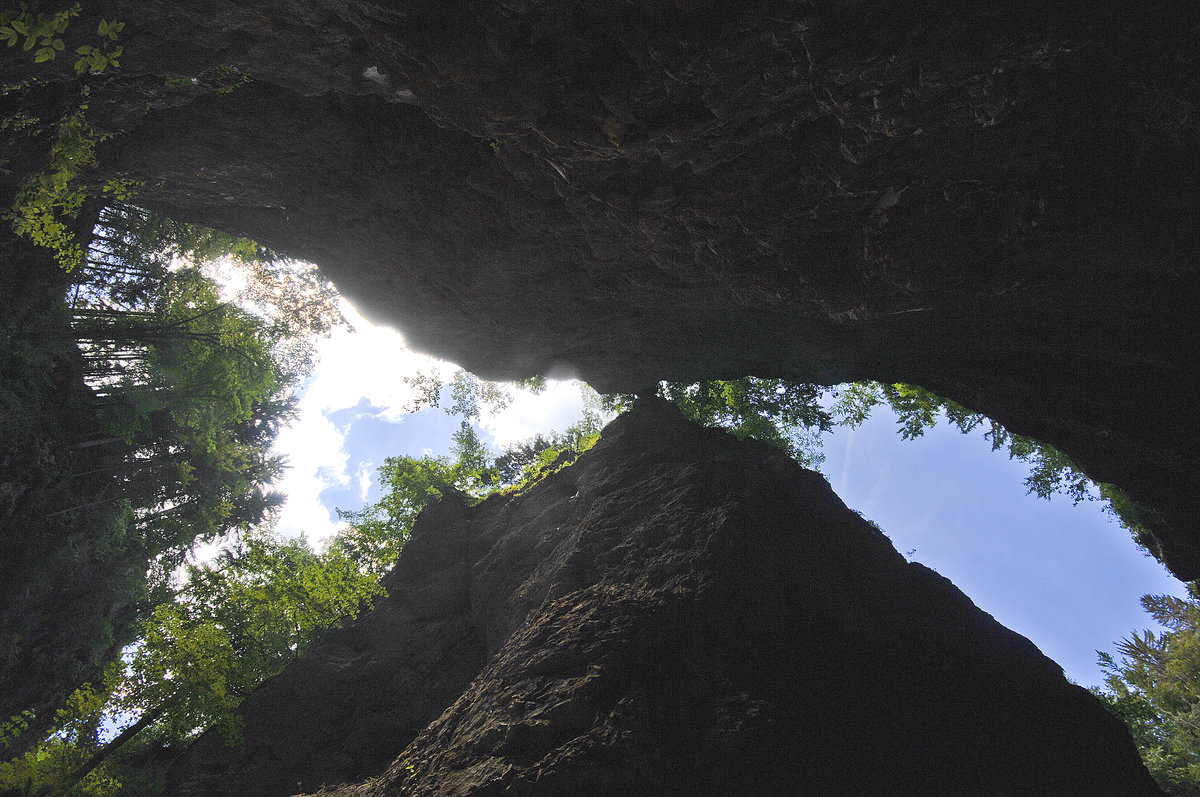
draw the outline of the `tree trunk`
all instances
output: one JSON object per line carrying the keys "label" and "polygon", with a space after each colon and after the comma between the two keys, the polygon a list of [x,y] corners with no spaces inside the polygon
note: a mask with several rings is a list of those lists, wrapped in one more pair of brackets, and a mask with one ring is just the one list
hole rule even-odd
{"label": "tree trunk", "polygon": [[[70,776],[67,782],[60,786],[64,793],[68,792],[100,765],[109,757],[147,727],[160,718],[171,704],[170,700],[146,712],[132,725],[127,728],[102,747]],[[48,787],[38,793],[40,797],[51,793]]]}

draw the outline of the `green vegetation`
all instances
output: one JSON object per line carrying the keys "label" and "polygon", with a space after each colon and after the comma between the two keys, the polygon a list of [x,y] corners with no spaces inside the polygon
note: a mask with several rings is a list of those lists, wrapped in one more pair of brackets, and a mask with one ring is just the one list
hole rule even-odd
{"label": "green vegetation", "polygon": [[[286,402],[271,397],[311,360],[281,355],[280,339],[328,330],[336,322],[327,311],[306,319],[307,301],[293,301],[298,294],[329,298],[315,274],[286,277],[270,253],[253,243],[153,217],[135,208],[117,205],[104,212],[97,245],[75,277],[71,330],[89,381],[100,402],[112,401],[105,433],[117,445],[137,452],[120,467],[123,489],[134,492],[145,476],[160,492],[147,498],[121,494],[125,528],[141,528],[139,539],[154,538],[164,576],[196,540],[236,531],[233,543],[213,564],[189,566],[181,587],[162,579],[158,601],[144,601],[135,642],[120,665],[73,694],[38,747],[0,769],[0,787],[101,795],[152,793],[160,764],[204,729],[216,729],[235,745],[239,735],[236,707],[253,688],[297,657],[325,630],[353,616],[380,594],[379,579],[393,567],[422,508],[453,491],[474,502],[496,494],[517,494],[564,466],[597,441],[605,414],[629,407],[631,396],[596,396],[584,420],[564,432],[539,436],[494,454],[475,431],[482,412],[507,406],[513,389],[458,371],[448,381],[429,373],[409,379],[418,394],[412,410],[439,405],[460,419],[451,457],[389,457],[378,471],[383,497],[358,511],[338,511],[348,526],[319,554],[300,541],[284,542],[261,530],[271,504],[260,488],[273,473],[267,459],[237,453],[269,439],[286,415]],[[837,424],[858,425],[883,402],[896,410],[905,439],[920,436],[943,416],[964,433],[984,426],[994,447],[1033,464],[1029,489],[1043,498],[1060,491],[1079,501],[1094,498],[1094,490],[1068,458],[912,385],[860,384],[831,389],[753,377],[693,384],[663,383],[658,391],[696,421],[769,443],[810,466],[820,462],[819,436]],[[1110,707],[1132,726],[1154,772],[1181,795],[1195,773],[1195,689],[1179,674],[1196,673],[1196,605],[1156,599],[1146,605],[1174,631],[1121,643],[1122,663],[1108,659]],[[194,267],[167,269],[170,258],[201,258],[222,254],[252,265],[243,300],[270,311],[258,316],[221,303],[210,281]],[[126,728],[106,743],[99,738],[100,717],[123,717]],[[24,718],[17,715],[4,732],[19,736]],[[523,387],[539,391],[546,383],[535,379]],[[230,481],[235,473],[252,474],[245,482]]]}
{"label": "green vegetation", "polygon": [[[1075,502],[1103,500],[1112,514],[1141,541],[1143,509],[1111,484],[1095,484],[1063,453],[1046,444],[1011,432],[999,423],[916,386],[900,384],[855,383],[830,390],[769,380],[744,379],[687,385],[663,383],[659,394],[675,402],[686,415],[705,425],[725,427],[738,436],[761,439],[785,451],[810,467],[821,461],[819,434],[834,425],[859,426],[875,407],[886,404],[896,413],[901,437],[914,440],[943,418],[964,434],[981,428],[994,449],[1031,465],[1025,483],[1030,493],[1046,499],[1060,493]],[[1093,690],[1129,728],[1149,770],[1166,791],[1179,797],[1200,797],[1200,586],[1191,583],[1186,600],[1164,595],[1143,597],[1143,605],[1154,620],[1167,629],[1161,633],[1146,631],[1117,643],[1118,658],[1100,652],[1100,664],[1107,673],[1106,688]],[[620,410],[630,397],[611,397],[610,406]],[[827,410],[822,408],[823,397],[833,398]]]}
{"label": "green vegetation", "polygon": [[[587,410],[583,419],[559,434],[539,435],[494,455],[480,439],[470,421],[478,419],[481,405],[493,407],[504,406],[512,399],[505,386],[485,381],[459,370],[449,384],[452,402],[445,412],[462,417],[459,430],[454,434],[453,458],[397,456],[387,458],[377,473],[384,495],[376,502],[356,511],[338,510],[338,516],[350,526],[337,537],[332,547],[356,562],[366,572],[381,575],[393,566],[421,510],[453,490],[473,503],[494,494],[517,494],[574,460],[599,440],[603,419],[596,409]],[[418,407],[440,406],[439,394],[444,385],[436,374],[422,374],[409,381],[423,390],[416,403]],[[544,381],[525,385],[536,392],[544,386]]]}
{"label": "green vegetation", "polygon": [[211,84],[213,92],[219,95],[226,95],[249,82],[250,78],[248,74],[243,73],[232,65],[219,65],[213,70],[212,77],[207,81]]}
{"label": "green vegetation", "polygon": [[380,500],[358,511],[338,510],[339,518],[349,524],[349,528],[335,543],[341,553],[354,560],[367,572],[382,575],[391,568],[408,538],[417,515],[428,504],[439,499],[458,482],[469,476],[461,461],[452,462],[442,458],[388,457],[378,471],[378,479],[385,494]]}
{"label": "green vegetation", "polygon": [[1093,690],[1116,716],[1128,726],[1149,770],[1168,793],[1180,797],[1200,796],[1200,585],[1188,584],[1188,597],[1182,598],[1166,595],[1143,596],[1142,604],[1153,620],[1165,628],[1160,634],[1147,630],[1116,642],[1118,657],[1099,651],[1100,666],[1107,672],[1105,688]]}
{"label": "green vegetation", "polygon": [[113,797],[118,794],[121,783],[113,766],[95,767],[78,777],[74,776],[89,759],[89,751],[98,745],[103,717],[104,694],[86,684],[70,696],[55,718],[56,733],[25,755],[0,765],[0,787],[14,793],[33,795],[70,795],[74,797]]}
{"label": "green vegetation", "polygon": [[174,734],[186,739],[203,726],[218,726],[234,737],[238,729],[231,709],[260,682],[302,655],[322,631],[353,617],[382,591],[374,577],[364,573],[335,546],[323,554],[314,553],[303,538],[286,540],[256,532],[226,548],[213,564],[188,567],[188,579],[173,602],[157,608],[128,664],[129,671],[117,693],[117,708],[126,713],[159,712]]}
{"label": "green vegetation", "polygon": [[35,126],[39,124],[38,119],[22,111],[18,111],[0,121],[0,131],[9,131],[18,132]]}
{"label": "green vegetation", "polygon": [[[1140,508],[1110,484],[1095,485],[1065,454],[1042,442],[1009,432],[1002,424],[914,385],[862,382],[830,388],[782,380],[745,377],[733,380],[715,380],[691,384],[664,382],[659,387],[658,394],[676,404],[685,415],[699,424],[724,428],[739,438],[753,438],[773,445],[808,467],[817,469],[823,461],[821,435],[837,426],[855,427],[863,423],[877,406],[888,405],[896,415],[902,439],[915,439],[937,424],[941,417],[965,434],[981,428],[994,449],[1032,466],[1025,483],[1031,493],[1046,499],[1061,493],[1076,502],[1105,499],[1111,512],[1138,537]],[[629,405],[633,396],[608,396],[607,408],[618,411]]]}
{"label": "green vegetation", "polygon": [[34,60],[39,63],[52,60],[63,50],[65,45],[59,35],[65,32],[71,20],[81,13],[81,5],[76,3],[66,10],[51,14],[41,13],[36,10],[36,3],[31,7],[29,3],[21,2],[19,10],[0,13],[0,42],[4,42],[9,47],[13,47],[22,41],[24,51],[34,50]]}
{"label": "green vegetation", "polygon": [[[631,396],[603,397],[578,425],[491,453],[473,423],[509,403],[509,389],[459,370],[447,383],[427,374],[411,379],[420,394],[412,409],[438,405],[448,389],[451,413],[461,418],[451,458],[390,456],[378,472],[384,496],[359,511],[338,511],[348,526],[322,553],[266,531],[281,497],[270,489],[283,467],[269,445],[295,410],[290,391],[313,367],[315,340],[341,322],[332,289],[314,269],[299,268],[251,240],[162,218],[134,206],[139,184],[115,178],[89,193],[82,180],[105,136],[87,121],[87,87],[76,109],[43,129],[53,135],[46,168],[26,180],[4,217],[17,235],[49,251],[62,271],[31,292],[1,265],[0,428],[9,446],[0,459],[0,519],[19,532],[0,537],[0,582],[25,595],[0,618],[0,681],[37,670],[60,700],[46,702],[27,690],[7,693],[0,716],[0,749],[34,747],[0,766],[0,788],[31,794],[112,795],[153,793],[159,765],[205,729],[219,729],[232,744],[240,738],[236,707],[256,686],[300,656],[326,631],[354,617],[382,593],[378,580],[393,567],[422,509],[453,490],[472,500],[522,492],[568,464],[598,441],[604,413],[627,408]],[[1143,510],[1111,485],[1095,485],[1062,453],[916,386],[863,383],[832,389],[782,380],[744,377],[693,383],[663,382],[658,392],[696,422],[773,445],[810,468],[822,464],[821,435],[837,425],[856,426],[883,403],[898,413],[902,438],[918,438],[942,417],[965,434],[981,428],[993,447],[1032,466],[1025,485],[1042,499],[1061,493],[1076,501],[1102,500],[1138,537]],[[1096,694],[1129,726],[1151,772],[1172,795],[1200,795],[1200,588],[1191,585],[1189,599],[1147,595],[1142,604],[1166,632],[1144,632],[1117,643],[1118,657],[1101,653],[1108,681]],[[82,5],[51,13],[23,3],[0,14],[0,42],[46,64],[68,50],[64,36]],[[120,67],[122,22],[100,19],[94,40],[74,47],[77,76]],[[250,80],[233,66],[220,65],[195,78],[166,76],[165,86],[229,94]],[[225,300],[206,265],[218,260],[233,262],[245,281],[236,303]],[[197,542],[223,540],[229,544],[211,564],[184,564]],[[0,121],[4,133],[36,132],[42,121],[20,111]],[[100,728],[116,717],[124,727],[105,741]],[[52,616],[25,606],[55,607]]]}
{"label": "green vegetation", "polygon": [[[13,48],[20,42],[24,51],[33,51],[34,62],[41,63],[54,60],[66,47],[62,37],[72,20],[81,14],[82,6],[77,2],[67,9],[52,13],[39,12],[37,3],[22,2],[17,10],[0,13],[0,41]],[[118,58],[124,50],[119,44],[106,52],[101,48],[117,41],[125,26],[124,22],[100,19],[96,33],[101,46],[86,44],[80,46],[74,51],[81,57],[73,64],[76,74],[102,71],[107,68],[119,66]]]}
{"label": "green vegetation", "polygon": [[[147,758],[162,754],[164,748],[178,749],[208,727],[218,729],[233,743],[239,739],[240,727],[233,710],[257,685],[300,656],[326,630],[354,617],[381,592],[376,576],[365,574],[335,547],[325,554],[314,553],[303,539],[284,541],[265,533],[253,533],[234,543],[212,564],[188,566],[186,580],[170,602],[159,605],[143,624],[139,638],[122,663],[109,668],[100,686],[85,685],[76,691],[57,714],[52,735],[24,756],[0,767],[0,788],[31,788],[37,793],[96,795],[145,794],[153,785],[144,780]],[[108,742],[102,742],[99,730],[105,717],[127,717],[124,729]]]}
{"label": "green vegetation", "polygon": [[[697,383],[661,382],[657,394],[675,404],[688,418],[702,425],[723,428],[740,439],[750,438],[763,441],[787,453],[806,467],[819,468],[824,459],[821,436],[838,426],[856,427],[866,421],[875,407],[887,404],[896,415],[902,439],[918,438],[944,418],[964,435],[981,428],[994,449],[1030,465],[1031,471],[1025,482],[1029,492],[1046,500],[1059,493],[1076,502],[1104,500],[1108,509],[1139,543],[1144,533],[1142,517],[1146,511],[1110,484],[1096,484],[1066,455],[1049,445],[1011,432],[994,420],[915,385],[860,382],[832,388],[777,379],[744,377],[730,380],[711,380]],[[463,418],[464,431],[483,408],[496,413],[512,400],[505,385],[483,381],[460,369],[447,384],[434,373],[405,379],[419,394],[409,411],[438,405],[443,388],[449,386],[454,407],[449,411]],[[616,394],[596,397],[595,411],[617,414],[632,405],[634,395]],[[534,379],[524,386],[535,391],[544,387],[544,380]],[[600,416],[593,412],[592,421],[597,423]]]}
{"label": "green vegetation", "polygon": [[[75,52],[81,56],[74,64],[74,69],[77,74],[82,74],[86,72],[100,72],[110,67],[119,67],[118,57],[123,53],[123,47],[118,45],[106,52],[99,47],[91,45],[81,45]],[[117,42],[119,33],[125,28],[125,22],[109,21],[101,19],[98,26],[97,35],[102,38]]]}
{"label": "green vegetation", "polygon": [[[324,631],[352,618],[382,593],[378,579],[393,566],[422,508],[454,490],[475,501],[500,492],[515,492],[563,466],[598,440],[601,421],[595,412],[564,433],[538,437],[493,457],[468,422],[478,418],[480,401],[498,400],[502,389],[459,373],[449,391],[454,400],[446,411],[464,416],[451,458],[390,457],[379,471],[384,497],[360,511],[339,513],[350,523],[321,554],[311,550],[303,539],[284,541],[261,529],[241,531],[211,564],[187,565],[185,581],[145,617],[122,662],[109,668],[102,679],[79,688],[58,712],[49,733],[32,751],[0,767],[0,787],[47,793],[112,797],[152,793],[161,787],[162,766],[200,732],[215,728],[231,744],[239,743],[238,705],[257,685],[300,656]],[[105,743],[98,732],[104,718],[122,718],[123,729]]]}
{"label": "green vegetation", "polygon": [[780,449],[807,467],[817,468],[824,459],[819,436],[833,427],[833,417],[819,404],[825,389],[816,385],[788,382],[784,380],[745,377],[732,380],[715,380],[691,384],[665,381],[660,387],[660,395],[676,404],[687,417],[702,425],[723,427],[740,439],[750,438],[760,440]]}
{"label": "green vegetation", "polygon": [[28,180],[17,195],[11,210],[5,217],[11,222],[15,232],[50,250],[62,268],[70,272],[84,261],[84,248],[77,242],[72,227],[87,197],[85,192],[73,184],[83,168],[95,165],[95,147],[102,138],[85,120],[87,106],[84,102],[77,111],[65,117],[58,126],[55,142],[51,147],[48,167]]}
{"label": "green vegetation", "polygon": [[[89,795],[141,794],[153,791],[155,766],[205,729],[215,728],[237,743],[236,708],[252,688],[302,654],[322,632],[355,615],[380,593],[379,580],[395,563],[422,508],[454,490],[474,502],[498,493],[519,493],[567,464],[597,441],[604,414],[628,407],[629,396],[599,397],[583,421],[562,433],[542,435],[496,454],[483,445],[475,425],[485,410],[499,410],[511,400],[510,389],[460,371],[444,382],[434,374],[414,377],[415,409],[443,403],[461,420],[451,457],[389,457],[378,473],[384,496],[361,510],[338,512],[348,527],[321,553],[264,532],[279,498],[269,490],[282,464],[268,453],[271,441],[294,409],[288,392],[313,365],[313,341],[341,322],[331,287],[312,269],[296,268],[253,241],[163,219],[129,204],[138,186],[125,181],[109,182],[90,243],[77,242],[70,227],[88,204],[74,181],[93,158],[97,137],[80,112],[60,123],[48,170],[26,183],[12,217],[15,231],[52,250],[61,266],[56,299],[12,314],[0,328],[5,379],[0,388],[0,423],[16,452],[0,465],[0,513],[22,521],[21,538],[4,538],[4,579],[27,585],[31,601],[62,607],[63,616],[0,617],[0,664],[6,674],[47,667],[66,701],[57,711],[19,696],[5,706],[0,741],[17,747],[33,733],[41,740],[32,750],[0,767],[0,788]],[[860,384],[832,389],[780,380],[748,378],[661,384],[658,391],[695,421],[773,445],[811,468],[821,464],[820,436],[837,424],[856,426],[882,403],[896,410],[905,439],[920,436],[943,416],[964,433],[983,427],[994,448],[1031,464],[1030,491],[1042,497],[1062,492],[1076,501],[1104,498],[1135,529],[1138,508],[1106,484],[1095,489],[1068,457],[913,385]],[[1109,660],[1109,705],[1133,727],[1152,770],[1179,792],[1196,779],[1196,692],[1186,673],[1196,673],[1196,606],[1160,599],[1146,605],[1172,631],[1121,643],[1122,661]],[[232,262],[245,279],[238,303],[225,302],[204,263]],[[233,542],[214,564],[189,566],[181,585],[176,576],[196,542],[231,538]],[[114,740],[100,739],[104,717],[126,724]],[[47,627],[60,638],[30,644]],[[103,670],[125,648],[123,662]]]}
{"label": "green vegetation", "polygon": [[602,416],[594,410],[588,410],[579,422],[570,426],[565,431],[541,435],[509,447],[493,461],[493,467],[499,482],[506,492],[521,493],[553,473],[569,465],[583,452],[589,449],[598,442],[604,425]]}
{"label": "green vegetation", "polygon": [[[22,255],[0,270],[6,312],[0,322],[0,428],[8,444],[0,457],[0,578],[19,599],[7,602],[0,620],[0,672],[7,687],[0,696],[0,717],[24,717],[21,723],[6,723],[6,741],[18,751],[47,731],[59,701],[84,681],[94,681],[158,606],[171,598],[172,574],[196,542],[252,528],[270,517],[280,497],[269,489],[283,464],[269,450],[276,432],[294,412],[289,392],[310,366],[313,340],[341,321],[331,290],[311,269],[295,268],[249,242],[160,219],[135,208],[118,204],[100,211],[93,238],[70,276],[60,270],[36,271],[47,258],[7,236],[5,245]],[[219,254],[245,259],[245,307],[223,301],[215,283],[188,259]]]}
{"label": "green vegetation", "polygon": [[217,95],[227,95],[250,81],[250,76],[232,65],[222,64],[202,72],[193,77],[178,75],[166,75],[163,80],[164,86],[171,88],[182,88],[209,91]]}

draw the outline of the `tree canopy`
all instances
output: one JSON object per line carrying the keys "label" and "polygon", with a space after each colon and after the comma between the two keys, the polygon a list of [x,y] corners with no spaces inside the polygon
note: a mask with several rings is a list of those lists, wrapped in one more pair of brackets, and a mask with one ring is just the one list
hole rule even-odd
{"label": "tree canopy", "polygon": [[366,572],[381,574],[389,570],[399,555],[421,509],[455,490],[473,502],[497,493],[518,491],[552,471],[564,466],[598,441],[603,423],[600,414],[588,412],[581,421],[560,432],[553,432],[513,445],[497,456],[482,441],[468,418],[478,417],[477,411],[463,410],[474,405],[472,399],[457,398],[446,412],[464,416],[454,438],[452,457],[389,456],[377,472],[383,496],[360,510],[338,510],[339,519],[348,522],[348,528],[339,534],[333,544],[334,548],[359,564]]}
{"label": "tree canopy", "polygon": [[[147,748],[132,743],[141,736],[151,737],[150,747],[179,746],[209,727],[220,730],[233,742],[241,731],[234,709],[257,685],[303,654],[322,632],[353,618],[382,593],[377,576],[364,571],[335,544],[325,553],[315,553],[303,538],[284,540],[262,531],[238,540],[211,563],[188,566],[186,578],[171,602],[160,604],[144,622],[137,642],[128,650],[122,663],[109,668],[102,684],[86,685],[74,693],[57,715],[54,735],[21,759],[0,766],[0,788],[24,786],[24,780],[57,793],[97,794],[138,793],[119,789]],[[123,731],[105,743],[98,732],[104,718],[125,718]]]}
{"label": "tree canopy", "polygon": [[[343,321],[332,289],[311,267],[293,265],[251,242],[167,220],[117,201],[95,211],[93,234],[81,247],[80,262],[67,274],[54,268],[40,293],[0,268],[6,312],[1,321],[0,425],[10,446],[0,461],[0,508],[7,530],[0,538],[0,577],[24,600],[6,603],[0,625],[0,677],[14,688],[0,692],[0,720],[26,716],[25,731],[8,740],[19,751],[49,725],[57,702],[112,660],[158,603],[169,599],[171,575],[195,543],[253,527],[270,517],[283,498],[271,488],[285,464],[270,449],[276,433],[294,414],[292,391],[311,366],[315,339]],[[199,258],[219,256],[236,277],[222,285],[212,279],[218,268]]]}
{"label": "tree canopy", "polygon": [[[138,774],[150,757],[166,749],[177,749],[204,729],[217,729],[235,744],[240,730],[235,709],[252,689],[304,653],[323,631],[352,618],[383,593],[378,579],[394,565],[422,508],[455,490],[474,502],[502,491],[518,491],[573,459],[599,439],[600,416],[593,414],[561,433],[551,433],[512,447],[497,457],[485,446],[466,419],[456,435],[452,457],[390,457],[379,470],[383,497],[361,510],[339,512],[349,525],[335,536],[323,553],[314,552],[303,539],[284,540],[262,530],[241,534],[210,563],[188,565],[183,584],[147,617],[121,665],[110,668],[102,683],[80,688],[57,715],[53,734],[27,755],[0,768],[0,788],[25,784],[80,795],[138,794],[149,787]],[[124,727],[112,740],[103,741],[97,730],[104,717],[124,717]],[[465,405],[458,401],[448,411],[460,415]]]}
{"label": "tree canopy", "polygon": [[820,386],[783,380],[745,377],[731,380],[714,380],[696,383],[664,382],[659,388],[660,395],[676,404],[687,417],[700,424],[724,428],[740,439],[749,438],[757,439],[779,448],[807,467],[817,468],[823,460],[820,435],[833,427],[833,417],[819,402],[826,390]]}
{"label": "tree canopy", "polygon": [[1148,768],[1168,793],[1185,797],[1200,795],[1200,585],[1191,583],[1185,598],[1168,595],[1145,595],[1141,603],[1153,620],[1166,629],[1160,632],[1145,630],[1116,642],[1117,655],[1098,651],[1099,662],[1106,674],[1105,687],[1093,690],[1129,728]]}

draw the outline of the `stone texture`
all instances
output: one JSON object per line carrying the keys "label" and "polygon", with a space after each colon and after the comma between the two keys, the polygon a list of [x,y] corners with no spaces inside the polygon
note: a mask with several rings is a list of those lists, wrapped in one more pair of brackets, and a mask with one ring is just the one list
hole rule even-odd
{"label": "stone texture", "polygon": [[495,497],[469,509],[454,497],[424,512],[388,584],[390,597],[351,627],[332,633],[306,658],[266,684],[244,703],[245,752],[226,750],[216,735],[203,736],[176,767],[171,795],[284,795],[350,780],[338,795],[667,794],[1158,795],[1122,726],[1024,638],[1000,626],[941,576],[900,556],[880,532],[844,506],[823,479],[772,449],[687,423],[670,404],[646,400],[609,426],[597,447],[519,497]]}
{"label": "stone texture", "polygon": [[[1195,2],[1173,0],[1132,7],[1091,3],[835,2],[698,3],[543,1],[462,2],[451,15],[432,0],[392,3],[339,0],[89,2],[80,27],[100,16],[127,20],[122,69],[91,77],[90,118],[118,136],[103,149],[97,182],[115,175],[143,180],[139,201],[181,217],[249,234],[292,254],[317,261],[369,317],[398,326],[415,346],[493,378],[574,373],[604,390],[639,390],[655,380],[757,375],[826,382],[867,378],[918,383],[1068,452],[1097,480],[1114,482],[1147,508],[1156,551],[1182,579],[1200,577],[1200,543],[1191,514],[1198,482],[1195,345],[1200,164]],[[61,105],[76,80],[67,63],[36,65],[13,57],[0,63],[6,85],[36,73],[45,82],[4,94],[0,104]]]}
{"label": "stone texture", "polygon": [[[179,217],[247,234],[288,253],[316,261],[371,318],[398,326],[416,348],[446,357],[489,377],[574,374],[605,390],[640,390],[655,380],[760,375],[830,383],[864,378],[917,383],[1069,453],[1093,478],[1114,483],[1147,508],[1154,552],[1182,579],[1200,578],[1197,374],[1200,145],[1199,6],[1191,0],[1154,0],[1144,4],[842,0],[828,3],[533,0],[462,0],[452,13],[434,0],[97,0],[85,4],[67,39],[105,19],[124,20],[122,68],[77,79],[67,58],[36,65],[17,47],[0,53],[0,119],[22,111],[51,121],[75,105],[86,83],[91,122],[113,135],[85,180],[142,180],[138,202]],[[41,164],[49,138],[6,129],[0,139],[0,207]]]}

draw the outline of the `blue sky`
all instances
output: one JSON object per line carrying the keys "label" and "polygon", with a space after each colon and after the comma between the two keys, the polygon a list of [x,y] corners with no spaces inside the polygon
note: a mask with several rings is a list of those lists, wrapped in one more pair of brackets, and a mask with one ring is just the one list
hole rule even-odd
{"label": "blue sky", "polygon": [[[915,441],[901,441],[891,410],[880,408],[857,430],[841,429],[826,438],[824,471],[845,503],[879,524],[902,553],[939,571],[1000,622],[1028,637],[1075,681],[1085,685],[1100,683],[1095,649],[1113,650],[1113,641],[1151,624],[1137,601],[1145,593],[1184,594],[1183,585],[1135,547],[1129,535],[1095,502],[1074,506],[1063,496],[1047,502],[1027,494],[1022,482],[1029,468],[993,450],[980,429],[966,436],[942,423]],[[334,507],[355,510],[380,497],[375,471],[387,455],[447,454],[458,420],[436,409],[407,413],[413,395],[403,379],[421,370],[440,369],[447,378],[455,368],[407,350],[396,331],[369,325],[347,305],[343,306],[358,332],[340,331],[321,345],[321,363],[302,397],[300,420],[281,434],[276,447],[293,465],[280,486],[289,495],[278,525],[283,534],[304,533],[318,545],[339,528]],[[541,396],[518,393],[511,407],[481,419],[482,437],[496,450],[541,431],[565,428],[582,414],[583,397],[576,383],[558,383]]]}
{"label": "blue sky", "polygon": [[1031,639],[1076,682],[1090,686],[1103,680],[1094,655],[1097,649],[1113,652],[1113,642],[1134,630],[1153,626],[1138,600],[1146,593],[1186,594],[1182,584],[1135,546],[1130,535],[1095,501],[1073,506],[1070,499],[1059,495],[1048,501],[1028,494],[1023,484],[1029,467],[993,450],[980,429],[965,435],[943,423],[916,440],[902,441],[891,410],[877,408],[872,418],[857,430],[841,430],[826,439],[824,470],[841,499],[880,525],[900,552],[938,571],[1000,622]]}

